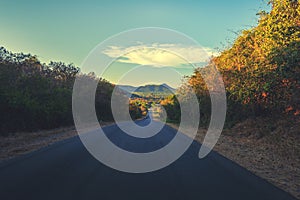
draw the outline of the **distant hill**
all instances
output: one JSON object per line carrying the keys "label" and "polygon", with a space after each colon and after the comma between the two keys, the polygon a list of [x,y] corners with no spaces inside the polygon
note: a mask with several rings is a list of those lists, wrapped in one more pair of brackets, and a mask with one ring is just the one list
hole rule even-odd
{"label": "distant hill", "polygon": [[137,88],[137,87],[126,85],[118,85],[115,87],[117,87],[120,93],[128,97],[129,98],[141,98],[141,97],[133,93]]}
{"label": "distant hill", "polygon": [[130,93],[134,92],[134,91],[138,88],[133,86],[127,85],[118,85],[117,87],[122,90]]}
{"label": "distant hill", "polygon": [[137,87],[126,85],[118,85],[117,87],[123,91],[129,97],[136,97],[134,98],[141,97],[150,97],[148,96],[157,97],[163,97],[171,95],[176,91],[175,89],[164,83],[165,84],[158,85],[154,85],[154,84]]}
{"label": "distant hill", "polygon": [[167,93],[171,94],[171,93],[176,91],[174,90],[176,89],[172,88],[166,84],[161,84],[163,85],[151,85],[141,86],[137,88],[134,92],[137,93]]}

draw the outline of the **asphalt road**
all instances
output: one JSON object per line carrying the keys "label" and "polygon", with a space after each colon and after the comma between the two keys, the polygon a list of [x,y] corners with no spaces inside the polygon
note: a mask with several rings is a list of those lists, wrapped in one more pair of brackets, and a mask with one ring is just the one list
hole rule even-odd
{"label": "asphalt road", "polygon": [[[78,137],[74,137],[18,158],[0,163],[0,200],[12,200],[25,199],[31,200],[58,199],[71,200],[84,199],[88,200],[99,199],[108,200],[112,199],[133,200],[142,200],[146,199],[157,200],[162,199],[167,200],[171,199],[187,200],[191,199],[214,200],[290,200],[295,198],[242,168],[236,164],[212,151],[205,159],[200,160],[197,155],[201,145],[195,141],[190,147],[178,160],[167,167],[155,172],[140,174],[133,174],[117,171],[102,164],[91,156],[86,150]],[[158,149],[170,142],[176,133],[175,129],[165,126],[160,133],[152,137],[144,139],[137,138],[124,134],[115,124],[104,128],[106,134],[112,142],[124,149],[135,152],[146,152]],[[146,125],[150,119],[146,119],[136,122],[140,125]]]}

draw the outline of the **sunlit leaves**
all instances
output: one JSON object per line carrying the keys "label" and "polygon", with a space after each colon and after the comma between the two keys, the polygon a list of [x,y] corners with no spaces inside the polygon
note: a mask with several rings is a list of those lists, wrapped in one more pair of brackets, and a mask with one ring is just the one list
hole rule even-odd
{"label": "sunlit leaves", "polygon": [[[228,96],[228,102],[229,112],[241,117],[249,115],[258,115],[272,111],[284,111],[286,107],[292,108],[295,112],[299,109],[300,95],[300,84],[299,86],[300,70],[300,6],[299,1],[283,0],[271,0],[272,9],[270,13],[264,11],[259,13],[260,19],[258,25],[252,29],[243,31],[234,42],[230,48],[223,51],[219,56],[212,59],[212,63],[216,66],[222,74]],[[208,70],[204,68],[195,71],[188,81],[188,82],[196,91],[200,99],[206,98],[207,87],[204,80],[199,72]]]}

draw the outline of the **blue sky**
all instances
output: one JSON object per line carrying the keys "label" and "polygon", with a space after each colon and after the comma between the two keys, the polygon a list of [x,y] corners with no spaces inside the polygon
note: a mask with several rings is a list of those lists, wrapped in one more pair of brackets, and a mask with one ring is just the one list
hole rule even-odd
{"label": "blue sky", "polygon": [[39,59],[46,63],[51,60],[58,61],[63,61],[67,63],[73,63],[79,66],[87,55],[95,46],[109,37],[123,31],[134,28],[147,27],[160,27],[172,29],[183,33],[191,37],[204,47],[212,49],[221,48],[230,41],[231,41],[237,36],[231,31],[237,31],[254,26],[257,22],[257,17],[254,15],[260,10],[269,8],[265,0],[226,0],[170,1],[155,0],[149,1],[138,1],[134,0],[124,1],[95,0],[79,1],[75,0],[69,1],[61,1],[57,0],[45,1],[30,0],[24,1],[7,0],[7,1],[0,0],[0,44],[13,52],[23,52],[38,55]]}

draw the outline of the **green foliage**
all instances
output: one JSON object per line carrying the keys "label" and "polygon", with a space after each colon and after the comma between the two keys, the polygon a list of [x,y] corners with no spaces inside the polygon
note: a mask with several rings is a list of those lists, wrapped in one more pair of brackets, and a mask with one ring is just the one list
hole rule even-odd
{"label": "green foliage", "polygon": [[219,56],[212,58],[210,64],[206,67],[195,70],[194,74],[185,82],[196,91],[200,105],[202,125],[207,124],[210,117],[210,103],[208,91],[209,86],[213,91],[216,87],[212,84],[214,79],[214,69],[217,68],[223,77],[227,95],[228,110],[226,123],[229,127],[236,122],[247,118],[262,115],[268,115],[279,114],[288,111],[296,115],[300,113],[300,86],[299,82],[300,72],[300,5],[299,0],[271,0],[272,8],[270,13],[263,11],[259,13],[260,17],[258,25],[250,30],[244,30],[237,38],[229,49],[225,49]]}
{"label": "green foliage", "polygon": [[[0,50],[0,110],[1,114],[0,119],[0,131],[1,135],[5,135],[10,132],[19,131],[31,131],[41,129],[46,129],[69,125],[73,125],[72,106],[72,90],[75,77],[79,72],[78,68],[71,64],[67,65],[61,62],[50,62],[48,65],[40,63],[36,56],[20,53],[14,54],[1,47]],[[104,80],[99,79],[96,95],[96,110],[100,120],[112,120],[112,116],[110,108],[110,97],[113,89],[113,85]],[[80,76],[86,76],[91,79],[95,79],[95,77],[82,74]]]}
{"label": "green foliage", "polygon": [[164,108],[166,112],[167,116],[167,121],[169,122],[176,123],[180,123],[181,114],[180,109],[180,105],[178,100],[175,95],[171,95],[161,100],[160,103]]}
{"label": "green foliage", "polygon": [[[289,105],[290,101],[289,97],[294,91],[285,86],[284,81],[293,82],[295,87],[298,84],[297,77],[293,75],[293,70],[287,70],[287,68],[293,68],[295,72],[299,67],[299,58],[300,26],[300,7],[298,1],[284,0],[275,0],[271,2],[273,7],[271,12],[262,16],[257,27],[243,32],[236,40],[231,48],[222,52],[220,56],[213,59],[213,62],[223,74],[225,80],[226,88],[230,95],[230,98],[240,103],[250,105],[254,107],[261,107],[261,109],[283,109]],[[289,62],[289,66],[285,65]]]}
{"label": "green foliage", "polygon": [[224,78],[226,89],[228,93],[228,99],[230,116],[234,119],[234,113],[242,118],[249,116],[255,116],[267,114],[280,113],[290,106],[295,112],[300,108],[297,104],[297,98],[299,103],[299,86],[300,30],[300,6],[299,1],[291,0],[276,0],[269,2],[273,5],[270,13],[263,12],[257,26],[249,30],[244,31],[236,40],[231,48],[222,52],[220,56],[213,58],[213,62],[221,72]]}
{"label": "green foliage", "polygon": [[130,99],[129,104],[129,112],[133,120],[141,118],[147,115],[148,110],[151,106],[151,103],[146,99],[141,98],[138,98],[134,99]]}

